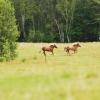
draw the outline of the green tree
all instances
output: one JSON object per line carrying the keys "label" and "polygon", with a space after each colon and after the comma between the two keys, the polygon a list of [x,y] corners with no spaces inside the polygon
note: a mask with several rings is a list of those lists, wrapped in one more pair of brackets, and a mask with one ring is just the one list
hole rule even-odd
{"label": "green tree", "polygon": [[100,16],[97,17],[98,14],[99,16],[100,12],[100,5],[97,4],[93,1],[95,0],[79,0],[79,2],[78,2],[76,10],[75,9],[74,22],[73,21],[74,25],[73,24],[71,31],[72,29],[71,40],[74,41],[98,41],[98,35],[100,27],[100,19],[99,21]]}
{"label": "green tree", "polygon": [[12,6],[10,1],[8,0],[0,0],[0,59],[1,61],[5,60],[8,61],[6,60],[11,60],[15,58],[16,54],[16,42],[15,42],[17,39],[19,34],[18,33],[18,32],[16,24],[16,20],[14,14],[14,10],[13,6]]}

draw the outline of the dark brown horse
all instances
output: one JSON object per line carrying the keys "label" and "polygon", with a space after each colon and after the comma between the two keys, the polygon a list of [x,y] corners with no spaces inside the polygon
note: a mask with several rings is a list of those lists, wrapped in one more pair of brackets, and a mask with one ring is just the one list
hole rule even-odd
{"label": "dark brown horse", "polygon": [[58,47],[54,44],[47,47],[45,46],[42,47],[43,54],[46,56],[46,52],[45,54],[46,50],[48,52],[50,52],[54,55],[53,51],[55,47],[56,48]]}
{"label": "dark brown horse", "polygon": [[72,52],[76,53],[79,46],[80,47],[82,46],[78,43],[74,43],[74,44],[66,46],[65,48],[64,46],[64,50],[68,53],[66,54],[70,54],[70,51],[74,51]]}

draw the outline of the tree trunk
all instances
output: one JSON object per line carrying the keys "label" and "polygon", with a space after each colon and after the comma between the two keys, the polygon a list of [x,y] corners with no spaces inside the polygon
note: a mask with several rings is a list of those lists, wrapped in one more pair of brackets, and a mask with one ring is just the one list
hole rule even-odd
{"label": "tree trunk", "polygon": [[[70,8],[66,7],[66,14],[65,15],[63,14],[63,16],[66,22],[66,36],[67,36],[67,40],[69,42],[71,41],[71,35],[70,34],[71,34],[71,28],[72,28],[73,20],[74,18],[75,7],[76,7],[77,0],[73,0],[71,1]],[[66,5],[67,7],[68,5]],[[67,3],[66,3],[67,4]],[[69,37],[70,36],[70,37]]]}
{"label": "tree trunk", "polygon": [[60,40],[63,44],[64,42],[64,32],[61,32],[60,35]]}
{"label": "tree trunk", "polygon": [[67,33],[67,41],[69,44],[70,40],[69,35]]}
{"label": "tree trunk", "polygon": [[35,34],[35,27],[34,20],[34,16],[32,16],[32,27]]}
{"label": "tree trunk", "polygon": [[57,26],[59,32],[60,42],[62,42],[63,44],[64,40],[64,32],[62,32],[58,23],[56,19],[55,18],[55,22]]}
{"label": "tree trunk", "polygon": [[22,26],[22,30],[23,38],[25,41],[26,37],[25,26],[25,17],[26,16],[22,15],[21,16],[22,24],[21,22]]}

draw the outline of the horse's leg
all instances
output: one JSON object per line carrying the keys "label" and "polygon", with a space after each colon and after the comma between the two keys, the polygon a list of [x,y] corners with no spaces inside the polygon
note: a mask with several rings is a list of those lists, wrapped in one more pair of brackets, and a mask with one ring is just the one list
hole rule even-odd
{"label": "horse's leg", "polygon": [[45,57],[45,63],[47,61],[46,58],[46,54],[44,50],[43,53]]}
{"label": "horse's leg", "polygon": [[46,55],[45,51],[44,50],[43,53],[45,57]]}
{"label": "horse's leg", "polygon": [[76,50],[74,49],[72,49],[72,54],[75,54],[76,52]]}
{"label": "horse's leg", "polygon": [[77,53],[77,50],[74,50],[74,54]]}
{"label": "horse's leg", "polygon": [[66,49],[67,55],[70,55],[70,50],[68,49]]}
{"label": "horse's leg", "polygon": [[70,51],[69,49],[68,53],[69,57],[71,55]]}
{"label": "horse's leg", "polygon": [[77,53],[77,49],[76,48],[75,53]]}
{"label": "horse's leg", "polygon": [[76,50],[74,50],[74,55],[76,52]]}
{"label": "horse's leg", "polygon": [[54,56],[53,50],[50,50],[52,56],[53,54]]}
{"label": "horse's leg", "polygon": [[52,54],[53,56],[54,54],[53,50],[52,52],[51,50]]}
{"label": "horse's leg", "polygon": [[72,54],[75,54],[75,50],[71,50],[73,51]]}

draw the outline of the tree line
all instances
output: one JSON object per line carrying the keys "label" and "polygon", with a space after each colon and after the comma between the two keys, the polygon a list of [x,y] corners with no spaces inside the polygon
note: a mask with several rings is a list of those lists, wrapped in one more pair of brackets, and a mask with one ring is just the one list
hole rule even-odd
{"label": "tree line", "polygon": [[20,33],[20,37],[18,41],[37,42],[65,42],[84,41],[99,41],[100,35],[100,0],[12,0],[15,9],[15,13],[17,21],[18,28]]}

